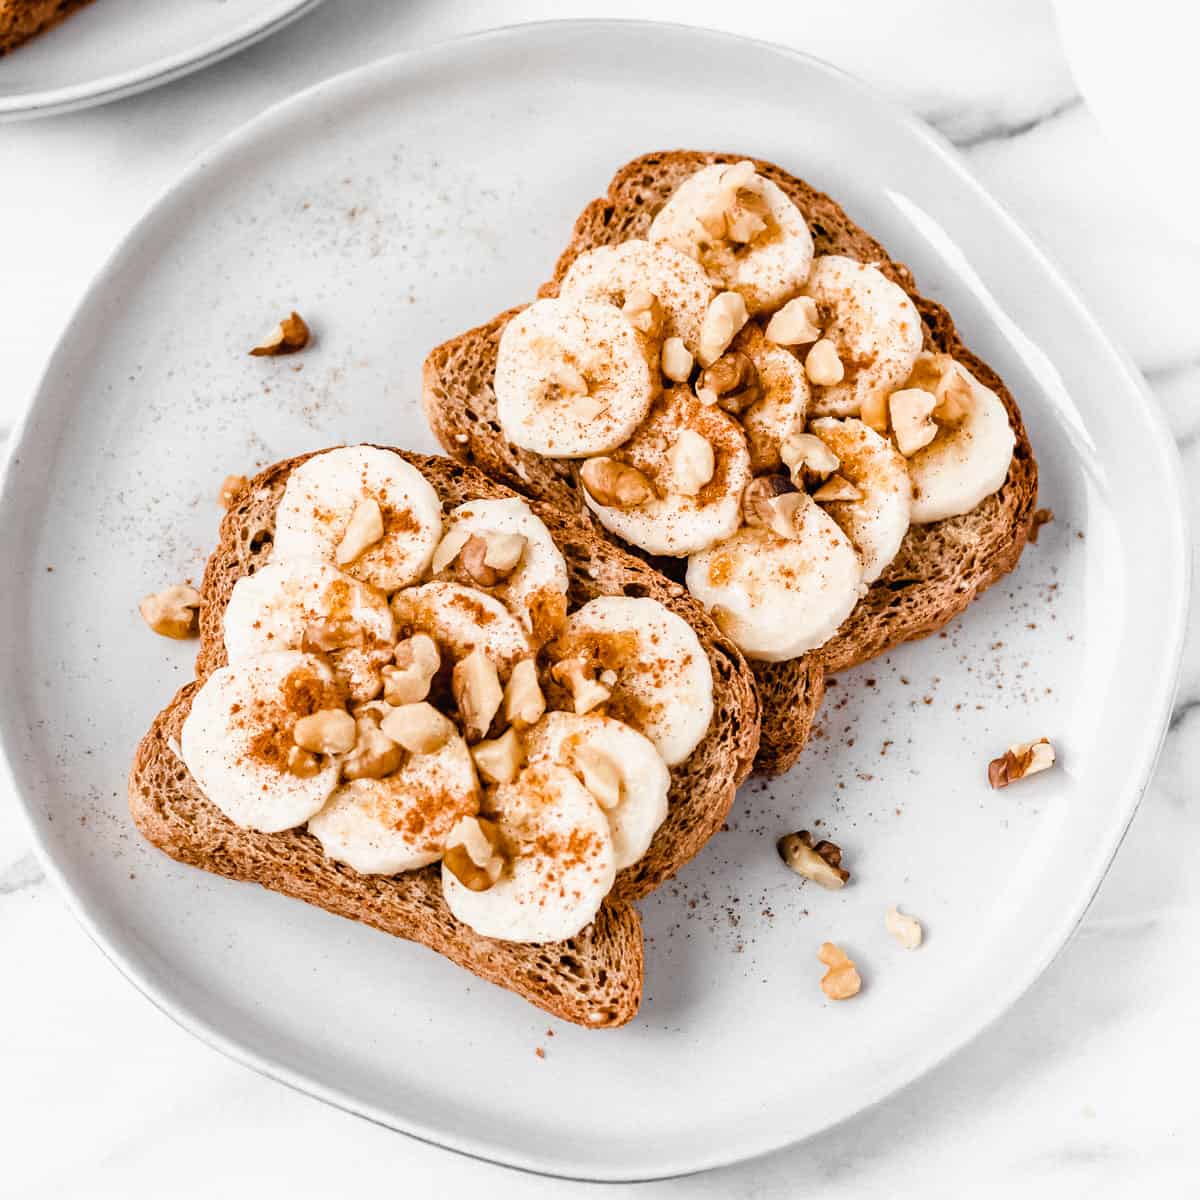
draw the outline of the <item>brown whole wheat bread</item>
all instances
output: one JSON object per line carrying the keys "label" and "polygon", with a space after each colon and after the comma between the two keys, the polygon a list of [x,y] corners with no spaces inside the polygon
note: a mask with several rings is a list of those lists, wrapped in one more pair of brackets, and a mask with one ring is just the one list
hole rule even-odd
{"label": "brown whole wheat bread", "polygon": [[[572,607],[602,593],[654,597],[696,627],[713,670],[715,716],[708,733],[687,762],[673,769],[668,816],[642,860],[621,873],[595,921],[575,937],[561,943],[534,945],[504,942],[480,936],[455,919],[444,902],[437,866],[390,877],[362,875],[325,856],[318,841],[302,829],[269,835],[238,827],[206,799],[173,749],[198,685],[225,662],[222,615],[235,582],[269,559],[275,514],[289,475],[308,455],[267,467],[240,495],[222,522],[219,544],[204,572],[197,682],[186,685],[156,720],[138,747],[129,782],[130,811],[141,833],[174,859],[235,879],[251,881],[429,947],[485,979],[508,988],[559,1018],[598,1029],[625,1024],[637,1011],[642,989],[643,953],[640,920],[630,902],[648,893],[695,855],[725,819],[737,787],[750,771],[758,742],[758,711],[752,676],[740,654],[691,597],[571,515],[535,501],[532,506],[562,549],[568,566]],[[513,495],[474,469],[443,458],[396,451],[424,473],[448,509],[470,500]]]}
{"label": "brown whole wheat bread", "polygon": [[0,57],[57,24],[91,0],[0,0]]}
{"label": "brown whole wheat bread", "polygon": [[[969,514],[910,529],[893,563],[873,585],[832,640],[818,650],[785,663],[752,663],[760,694],[762,734],[756,767],[767,775],[781,772],[793,765],[807,739],[823,695],[825,675],[859,664],[902,642],[935,632],[963,610],[986,588],[1014,568],[1026,541],[1037,494],[1037,468],[1017,404],[996,373],[964,346],[946,309],[919,294],[910,269],[895,261],[830,198],[772,163],[755,160],[756,169],[786,192],[807,219],[817,255],[840,254],[873,264],[911,295],[922,318],[926,348],[951,353],[1000,396],[1006,407],[1017,439],[1012,464],[1003,487]],[[432,430],[450,454],[518,490],[589,519],[579,491],[576,464],[546,459],[506,443],[497,420],[493,382],[498,339],[518,306],[434,349],[425,361],[422,398]],[[577,220],[571,239],[539,296],[554,296],[569,266],[587,250],[646,236],[654,216],[683,179],[707,164],[739,161],[745,156],[669,150],[645,155],[618,169],[605,196],[590,202]],[[655,566],[673,578],[681,577],[679,560],[654,559]]]}

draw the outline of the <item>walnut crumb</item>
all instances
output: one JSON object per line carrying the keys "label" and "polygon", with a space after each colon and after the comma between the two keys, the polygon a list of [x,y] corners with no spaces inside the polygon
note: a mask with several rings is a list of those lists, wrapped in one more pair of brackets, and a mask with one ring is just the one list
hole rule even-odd
{"label": "walnut crumb", "polygon": [[253,356],[279,356],[295,353],[305,348],[310,340],[310,329],[299,313],[292,311],[289,316],[280,321],[273,333],[261,344],[253,348],[249,353]]}

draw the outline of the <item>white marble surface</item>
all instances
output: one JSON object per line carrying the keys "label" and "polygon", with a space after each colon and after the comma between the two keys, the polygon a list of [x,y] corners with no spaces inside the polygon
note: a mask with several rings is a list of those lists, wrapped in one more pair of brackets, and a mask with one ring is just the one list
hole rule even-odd
{"label": "white marble surface", "polygon": [[[956,141],[979,176],[1044,245],[1146,374],[1178,437],[1192,491],[1192,518],[1200,517],[1200,326],[1187,284],[1200,270],[1200,244],[1172,240],[1074,90],[1047,5],[1028,0],[969,7],[950,0],[847,0],[838,6],[795,0],[773,20],[764,4],[741,16],[726,4],[610,0],[600,3],[333,0],[277,38],[172,87],[102,109],[0,130],[0,226],[6,233],[0,265],[0,431],[12,426],[75,299],[122,232],[194,153],[268,104],[322,77],[392,51],[469,29],[551,15],[653,16],[736,29],[797,45],[877,82]],[[624,1189],[650,1196],[1009,1196],[1193,1195],[1200,1172],[1200,1118],[1192,1084],[1200,1054],[1192,988],[1200,978],[1200,878],[1191,866],[1200,824],[1194,802],[1200,770],[1200,636],[1190,638],[1180,696],[1159,769],[1114,867],[1077,936],[1047,974],[1005,1018],[946,1066],[881,1106],[799,1148],[709,1176]],[[230,1063],[177,1028],[120,978],[78,928],[34,862],[10,798],[0,800],[0,1196],[325,1196],[388,1188],[410,1195],[561,1196],[598,1189],[527,1177],[446,1154],[324,1107]]]}

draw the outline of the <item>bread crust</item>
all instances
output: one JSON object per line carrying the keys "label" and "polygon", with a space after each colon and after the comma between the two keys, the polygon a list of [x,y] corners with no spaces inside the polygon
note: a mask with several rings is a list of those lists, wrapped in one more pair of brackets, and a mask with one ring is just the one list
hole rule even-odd
{"label": "bread crust", "polygon": [[[277,507],[291,471],[311,454],[268,466],[240,493],[222,521],[219,544],[205,567],[197,680],[185,687],[155,721],[138,748],[129,783],[130,810],[141,833],[171,857],[230,878],[248,880],[429,947],[483,978],[512,990],[557,1017],[593,1028],[618,1027],[637,1012],[642,987],[643,955],[639,917],[630,903],[675,873],[722,826],[736,790],[752,768],[758,742],[758,706],[752,677],[744,660],[693,599],[636,558],[599,536],[589,525],[536,500],[530,504],[551,531],[568,564],[572,605],[602,594],[644,595],[657,599],[697,628],[713,670],[715,718],[710,730],[688,761],[672,771],[668,816],[642,860],[621,873],[595,922],[566,942],[533,946],[483,938],[454,919],[443,899],[436,866],[394,877],[363,876],[325,856],[317,840],[303,830],[265,835],[236,826],[208,801],[172,749],[198,685],[224,663],[223,614],[235,582],[269,560]],[[515,494],[473,469],[447,459],[396,451],[429,479],[448,509],[471,499],[508,497]]]}
{"label": "bread crust", "polygon": [[[894,561],[871,587],[833,639],[818,650],[785,663],[751,663],[760,691],[762,733],[756,769],[775,775],[794,764],[810,734],[824,690],[823,676],[858,665],[905,641],[932,634],[958,615],[981,593],[1015,567],[1026,542],[1036,504],[1037,467],[1018,406],[998,374],[963,344],[948,310],[919,293],[912,272],[855,223],[835,201],[773,163],[754,159],[756,170],[777,184],[805,214],[817,254],[841,254],[874,264],[912,297],[922,318],[926,348],[951,354],[1003,400],[1016,438],[1014,456],[1004,486],[970,513],[929,525],[911,526]],[[496,352],[502,330],[518,307],[435,348],[425,360],[422,402],[434,434],[453,457],[472,464],[527,495],[549,501],[601,528],[588,515],[570,463],[549,461],[505,443],[497,419],[492,385]],[[707,164],[740,161],[746,156],[679,150],[645,154],[618,169],[605,195],[585,206],[541,296],[555,296],[566,271],[583,252],[646,235],[654,216],[681,180]],[[678,575],[678,566],[669,560],[653,560],[664,573]]]}
{"label": "bread crust", "polygon": [[0,0],[0,58],[32,38],[48,30],[85,5],[91,0]]}

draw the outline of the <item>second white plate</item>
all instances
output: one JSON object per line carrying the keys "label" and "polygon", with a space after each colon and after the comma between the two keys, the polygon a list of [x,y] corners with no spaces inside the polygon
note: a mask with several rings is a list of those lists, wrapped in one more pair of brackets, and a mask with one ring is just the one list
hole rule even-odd
{"label": "second white plate", "polygon": [[[935,136],[846,77],[791,52],[681,28],[592,23],[520,28],[440,46],[342,76],[266,114],[207,154],[137,228],[93,286],[55,355],[13,454],[1,501],[0,722],[7,758],[48,870],[113,960],[163,1008],[208,1041],[272,1076],[400,1130],[503,1163],[591,1179],[641,1178],[691,1171],[759,1153],[827,1128],[925,1072],[995,1018],[1038,976],[1077,923],[1120,840],[1152,765],[1168,711],[1183,623],[1186,564],[1175,452],[1142,386],[1055,273]],[[646,904],[647,998],[634,1025],[604,1035],[562,1026],[424,951],[302,904],[174,864],[139,840],[125,811],[124,778],[137,738],[191,670],[191,651],[149,636],[134,611],[140,595],[199,569],[217,534],[216,491],[224,475],[329,443],[369,440],[433,449],[418,403],[421,359],[433,344],[535,293],[582,208],[620,163],[645,150],[676,146],[727,148],[771,158],[834,194],[955,313],[967,341],[1002,372],[1022,405],[1043,470],[1043,500],[1057,515],[1019,567],[948,631],[840,678],[828,695],[820,735],[786,779],[744,787],[723,835]],[[777,862],[775,837],[807,825],[841,843],[855,880],[836,895],[803,885]],[[1060,747],[1060,769],[1002,793],[986,789],[985,763],[1010,742],[1044,735]],[[824,1001],[815,949],[829,937],[861,963],[865,991],[845,1005]],[[249,359],[245,351],[293,306],[314,326],[316,344],[295,359]],[[883,911],[894,903],[922,918],[929,942],[906,954],[883,931]]]}

